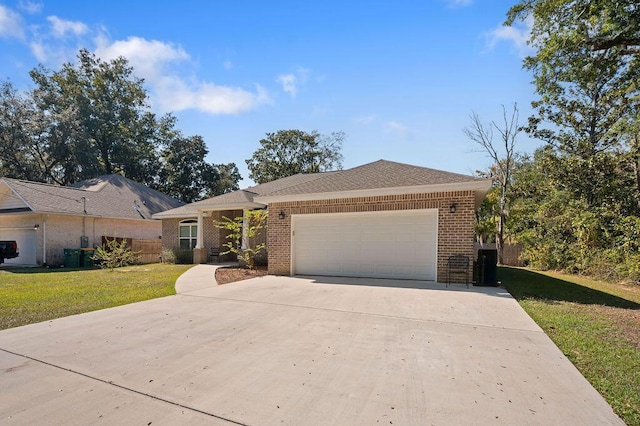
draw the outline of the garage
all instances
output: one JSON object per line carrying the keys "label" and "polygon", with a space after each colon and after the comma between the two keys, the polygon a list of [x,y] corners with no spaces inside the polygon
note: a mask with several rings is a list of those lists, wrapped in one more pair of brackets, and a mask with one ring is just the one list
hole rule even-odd
{"label": "garage", "polygon": [[407,279],[435,281],[437,276],[438,210],[433,209],[377,212],[310,214],[297,214],[291,216],[292,232],[291,258],[293,274]]}
{"label": "garage", "polygon": [[13,265],[36,266],[36,252],[37,236],[36,231],[32,228],[27,229],[18,229],[0,230],[0,240],[5,240],[16,241],[18,247],[19,257],[12,259],[6,259],[2,265]]}

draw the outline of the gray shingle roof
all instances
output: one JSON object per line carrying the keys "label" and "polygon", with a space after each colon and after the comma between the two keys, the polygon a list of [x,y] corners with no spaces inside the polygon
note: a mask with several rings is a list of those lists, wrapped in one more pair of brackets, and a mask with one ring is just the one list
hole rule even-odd
{"label": "gray shingle roof", "polygon": [[273,196],[307,194],[365,190],[369,189],[398,188],[416,186],[445,184],[482,181],[482,179],[470,176],[383,160],[379,160],[361,166],[328,174],[324,174],[315,180],[282,188],[263,195]]}
{"label": "gray shingle roof", "polygon": [[25,201],[34,212],[82,215],[86,214],[92,216],[134,219],[150,219],[153,214],[180,206],[182,202],[158,191],[149,188],[119,175],[106,175],[94,179],[83,181],[67,187],[13,179],[3,178],[7,185]]}
{"label": "gray shingle roof", "polygon": [[287,177],[270,182],[235,191],[192,203],[155,215],[156,218],[179,217],[189,217],[197,215],[198,209],[222,209],[226,210],[261,207],[264,205],[254,202],[254,197],[262,195],[294,185],[300,184],[312,181],[324,175],[335,173],[336,172],[324,172],[326,173],[304,174],[299,174]]}
{"label": "gray shingle roof", "polygon": [[312,174],[298,174],[197,202],[158,214],[155,218],[172,217],[187,217],[197,215],[198,209],[237,209],[257,207],[263,205],[256,202],[261,197],[282,196],[354,191],[376,189],[404,188],[416,186],[438,185],[477,182],[484,182],[485,180],[471,176],[383,160],[381,160],[350,169]]}

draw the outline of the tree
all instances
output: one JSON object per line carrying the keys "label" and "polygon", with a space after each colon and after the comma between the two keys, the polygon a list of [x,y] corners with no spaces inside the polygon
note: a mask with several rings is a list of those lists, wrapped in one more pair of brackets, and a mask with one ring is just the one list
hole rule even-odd
{"label": "tree", "polygon": [[220,221],[214,221],[214,226],[229,231],[226,237],[228,241],[222,246],[227,247],[226,251],[221,253],[222,255],[232,253],[236,254],[241,261],[250,269],[254,269],[256,256],[266,249],[266,242],[258,243],[258,238],[267,226],[268,214],[267,210],[253,210],[245,212],[244,216],[236,217],[232,219],[225,217]]}
{"label": "tree", "polygon": [[[510,115],[503,105],[503,122],[499,126],[494,120],[488,125],[484,124],[476,112],[471,113],[471,125],[463,130],[466,136],[488,154],[494,163],[489,170],[488,175],[493,181],[498,193],[496,205],[497,206],[498,222],[496,229],[496,244],[498,252],[498,262],[502,264],[504,260],[503,256],[505,228],[509,214],[510,194],[513,170],[516,164],[516,156],[515,147],[520,127],[518,123],[519,115],[517,104],[514,104]],[[501,144],[497,147],[493,140],[493,132],[494,128],[500,134]]]}
{"label": "tree", "polygon": [[149,183],[152,179],[153,170],[158,166],[154,148],[153,136],[156,121],[147,104],[147,95],[141,79],[136,78],[126,59],[121,57],[105,63],[87,50],[80,50],[77,64],[65,63],[59,71],[53,72],[42,67],[32,70],[30,74],[37,87],[32,94],[37,107],[48,120],[42,134],[46,135],[48,153],[53,163],[49,171],[51,180],[63,185],[102,174],[119,173],[143,183]]}
{"label": "tree", "polygon": [[217,180],[213,181],[207,188],[207,192],[206,197],[212,197],[234,191],[239,189],[239,181],[242,179],[238,169],[235,163],[230,163],[226,164],[213,164],[213,168],[216,172]]}
{"label": "tree", "polygon": [[9,176],[21,179],[31,179],[38,176],[38,168],[34,160],[34,154],[31,148],[32,130],[30,123],[35,111],[29,99],[19,94],[9,81],[0,83],[0,176]]}
{"label": "tree", "polygon": [[188,203],[212,196],[221,194],[238,188],[238,183],[241,177],[234,163],[217,165],[207,163],[205,159],[208,150],[201,136],[184,137],[180,132],[174,129],[172,123],[165,123],[164,135],[165,145],[161,152],[161,167],[158,173],[159,181],[156,185],[156,189]]}
{"label": "tree", "polygon": [[328,136],[319,134],[316,130],[310,133],[299,130],[280,130],[275,133],[267,133],[265,138],[260,140],[261,148],[255,151],[250,159],[246,160],[250,173],[250,178],[258,184],[269,182],[281,178],[301,173],[315,173],[342,168],[342,159],[341,148],[346,135],[342,132],[335,132]]}
{"label": "tree", "polygon": [[516,20],[523,20],[527,17],[533,15],[539,19],[550,19],[556,21],[552,25],[559,29],[565,30],[569,27],[575,27],[578,40],[593,51],[601,51],[619,47],[621,55],[635,55],[640,54],[640,6],[637,2],[628,0],[523,0],[508,11],[506,24],[510,25]]}
{"label": "tree", "polygon": [[525,59],[524,66],[533,72],[536,89],[540,99],[532,103],[537,113],[530,118],[527,131],[555,148],[565,167],[557,169],[572,180],[564,188],[584,199],[590,209],[610,202],[609,190],[612,185],[610,178],[618,173],[619,160],[613,154],[620,146],[620,125],[629,120],[629,110],[637,107],[640,97],[640,87],[636,84],[640,77],[640,23],[639,19],[640,7],[636,1],[592,0],[523,0],[509,10],[507,24],[511,24],[517,19],[533,18],[531,44],[536,50],[535,54]]}

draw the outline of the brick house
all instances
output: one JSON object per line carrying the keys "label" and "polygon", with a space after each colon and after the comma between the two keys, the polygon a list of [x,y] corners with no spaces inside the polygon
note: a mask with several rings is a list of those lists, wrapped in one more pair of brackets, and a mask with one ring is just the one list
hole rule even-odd
{"label": "brick house", "polygon": [[77,183],[71,186],[60,186],[0,177],[0,240],[16,240],[20,254],[18,258],[5,260],[7,265],[35,266],[40,265],[60,265],[64,263],[64,248],[96,247],[101,244],[103,236],[113,236],[137,239],[160,239],[162,234],[161,221],[152,219],[152,214],[183,205],[180,201],[119,175],[107,175]]}
{"label": "brick house", "polygon": [[[277,275],[326,275],[416,279],[444,282],[446,278],[446,264],[449,256],[459,254],[474,258],[474,213],[490,188],[491,180],[382,160],[346,170],[293,176],[185,206],[192,214],[179,219],[192,221],[207,233],[207,224],[204,218],[233,207],[236,211],[267,207],[270,211],[267,233],[268,265],[269,273]],[[166,212],[153,216],[163,219],[163,235],[176,232],[176,222],[164,223]],[[204,254],[195,261],[205,261],[206,243],[220,243],[220,235],[206,242],[203,234],[201,244],[195,244]],[[226,205],[225,197],[234,199],[238,203]]]}

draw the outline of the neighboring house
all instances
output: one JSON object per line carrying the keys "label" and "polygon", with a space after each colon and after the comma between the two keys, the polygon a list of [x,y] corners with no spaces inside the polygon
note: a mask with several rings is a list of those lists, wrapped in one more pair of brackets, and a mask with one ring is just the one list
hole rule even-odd
{"label": "neighboring house", "polygon": [[458,253],[473,258],[475,237],[473,227],[474,213],[491,186],[490,180],[382,160],[350,169],[325,173],[297,175],[187,205],[153,216],[163,220],[163,243],[193,247],[195,263],[206,262],[209,247],[221,247],[222,236],[211,222],[222,215],[237,216],[243,210],[267,207],[270,211],[267,234],[268,264],[269,273],[277,275],[318,275],[416,279],[445,282],[447,273],[447,258]]}
{"label": "neighboring house", "polygon": [[106,175],[66,187],[0,177],[0,240],[17,240],[20,254],[19,258],[7,260],[5,264],[24,265],[61,265],[64,261],[64,248],[94,247],[101,244],[103,236],[114,236],[138,239],[161,239],[162,222],[151,218],[153,214],[183,205],[181,201],[118,175]]}

